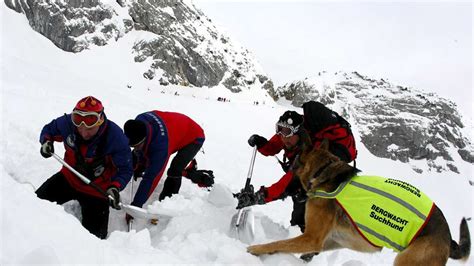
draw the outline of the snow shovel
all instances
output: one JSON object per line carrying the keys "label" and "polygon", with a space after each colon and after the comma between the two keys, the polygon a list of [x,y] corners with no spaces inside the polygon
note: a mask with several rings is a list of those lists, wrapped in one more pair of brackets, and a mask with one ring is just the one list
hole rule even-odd
{"label": "snow shovel", "polygon": [[[144,219],[156,219],[160,216],[169,216],[169,214],[151,213],[144,209],[132,205],[124,204],[120,202],[119,205],[126,212],[132,216]],[[79,177],[86,184],[91,186],[107,198],[111,198],[112,197],[105,192],[99,187],[95,184],[68,164],[60,157],[56,154],[52,152],[52,156],[57,160],[63,165]]]}
{"label": "snow shovel", "polygon": [[[230,236],[234,238],[238,239],[243,242],[249,244],[254,240],[254,216],[251,210],[251,207],[246,207],[241,209],[233,216],[231,220],[230,231]],[[253,151],[250,165],[245,186],[243,191],[251,191],[250,183],[253,171],[257,148],[254,147]]]}

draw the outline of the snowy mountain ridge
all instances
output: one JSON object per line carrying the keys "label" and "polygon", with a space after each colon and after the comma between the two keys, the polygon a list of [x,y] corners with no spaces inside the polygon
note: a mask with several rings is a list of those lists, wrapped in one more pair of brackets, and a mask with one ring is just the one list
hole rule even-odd
{"label": "snowy mountain ridge", "polygon": [[348,73],[343,72],[329,73],[322,71],[316,76],[299,81],[288,83],[276,89],[271,95],[276,99],[282,98],[290,101],[292,105],[300,107],[307,100],[316,100],[328,105],[347,118],[351,118],[353,127],[357,127],[361,141],[373,155],[380,157],[392,159],[411,164],[415,171],[422,172],[422,167],[416,161],[425,160],[429,170],[433,170],[438,172],[447,171],[459,173],[456,162],[458,158],[472,164],[474,163],[474,149],[472,139],[472,126],[466,126],[455,104],[432,93],[428,93],[412,88],[395,85],[383,79],[375,80],[356,72]]}
{"label": "snowy mountain ridge", "polygon": [[161,85],[175,84],[184,86],[211,87],[221,84],[233,92],[239,92],[243,90],[272,89],[274,84],[263,72],[260,66],[250,52],[231,39],[213,24],[191,1],[181,0],[166,1],[152,0],[140,0],[136,1],[122,0],[115,1],[105,0],[90,0],[86,1],[76,0],[67,1],[57,0],[50,1],[44,0],[37,1],[27,0],[4,0],[6,6],[20,13],[25,14],[31,27],[49,39],[58,47],[65,51],[77,53],[88,49],[92,46],[104,46],[109,45],[133,31],[144,31],[150,33],[147,38],[137,39],[129,48],[129,52],[133,54],[135,63],[146,64],[146,69],[142,74],[143,78],[151,80]]}
{"label": "snowy mountain ridge", "polygon": [[[169,90],[174,90],[173,85],[181,85],[180,94],[194,94],[194,88],[211,88],[222,97],[227,94],[218,88],[223,87],[236,94],[256,95],[253,101],[270,103],[270,95],[275,99],[284,98],[298,107],[306,100],[317,100],[329,105],[347,117],[351,117],[353,125],[358,127],[362,143],[376,156],[411,163],[414,170],[420,172],[425,169],[437,171],[451,171],[459,173],[457,158],[474,164],[474,150],[471,137],[453,103],[431,94],[392,84],[383,79],[375,80],[355,72],[351,73],[337,72],[333,75],[325,72],[308,79],[285,84],[275,90],[272,81],[266,76],[250,52],[225,35],[190,1],[179,0],[171,1],[119,0],[59,1],[36,1],[4,0],[7,7],[25,15],[31,27],[46,37],[64,51],[83,53],[99,48],[109,50],[121,40],[126,39],[127,46],[120,55],[135,63],[135,70],[123,76],[128,87],[138,86],[148,80],[147,88],[165,90],[161,88],[167,86]],[[421,168],[420,160],[427,160]]]}

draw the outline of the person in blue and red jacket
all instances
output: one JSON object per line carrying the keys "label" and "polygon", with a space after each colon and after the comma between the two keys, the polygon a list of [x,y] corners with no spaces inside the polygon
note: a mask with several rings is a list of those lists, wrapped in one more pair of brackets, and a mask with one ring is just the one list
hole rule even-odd
{"label": "person in blue and red jacket", "polygon": [[[276,134],[269,140],[261,136],[254,134],[248,140],[249,145],[253,147],[256,146],[259,152],[265,156],[272,156],[284,151],[284,159],[280,163],[285,173],[277,182],[268,187],[261,187],[259,191],[255,192],[251,191],[243,191],[234,195],[239,200],[237,209],[257,204],[264,204],[279,199],[291,196],[293,201],[293,209],[291,217],[290,224],[299,226],[301,231],[304,232],[305,226],[305,222],[304,218],[305,212],[306,194],[300,182],[298,177],[293,174],[297,168],[296,159],[302,150],[304,144],[318,147],[324,138],[328,138],[330,145],[330,151],[335,155],[347,162],[352,161],[350,150],[355,149],[352,133],[338,126],[338,115],[330,115],[322,119],[321,113],[326,112],[331,113],[332,111],[321,104],[317,103],[314,109],[321,112],[316,112],[319,116],[319,121],[315,124],[319,124],[319,130],[312,133],[308,128],[310,127],[305,123],[303,115],[293,111],[287,111],[281,116],[276,124]],[[314,107],[315,102],[309,102],[310,106]],[[324,130],[327,128],[332,130],[331,132]],[[337,132],[331,129],[336,127]]]}
{"label": "person in blue and red jacket", "polygon": [[50,158],[54,152],[54,142],[63,142],[65,149],[64,161],[74,168],[114,199],[108,199],[101,193],[91,186],[86,184],[73,173],[65,167],[48,179],[37,189],[36,193],[39,198],[62,204],[71,200],[77,200],[81,206],[82,218],[82,225],[91,233],[102,239],[106,238],[108,229],[109,205],[116,209],[120,209],[119,203],[120,199],[119,191],[123,189],[130,180],[133,174],[131,150],[128,145],[128,140],[121,129],[113,122],[107,119],[101,101],[91,96],[87,96],[77,103],[71,114],[64,114],[43,127],[40,137],[41,148],[40,152],[43,157]]}
{"label": "person in blue and red jacket", "polygon": [[[125,134],[129,139],[129,145],[134,148],[133,152],[134,162],[134,177],[142,177],[142,179],[133,200],[131,204],[140,207],[146,202],[158,184],[165,170],[171,155],[176,153],[167,172],[167,177],[164,183],[163,189],[159,196],[159,201],[178,193],[181,186],[182,178],[183,174],[189,178],[195,183],[203,183],[202,176],[193,174],[199,173],[195,171],[186,174],[185,168],[190,163],[201,148],[205,140],[204,130],[197,123],[187,116],[180,113],[159,111],[155,110],[139,114],[135,119],[127,121],[124,125],[124,130]],[[203,178],[212,183],[206,183],[207,186],[212,185],[213,179]],[[127,223],[132,217],[128,214],[126,217]]]}

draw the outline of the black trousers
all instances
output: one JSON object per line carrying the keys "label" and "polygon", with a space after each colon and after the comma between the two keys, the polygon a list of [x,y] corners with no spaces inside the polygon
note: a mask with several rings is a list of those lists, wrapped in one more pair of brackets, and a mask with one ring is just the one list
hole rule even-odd
{"label": "black trousers", "polygon": [[185,168],[192,160],[200,150],[203,144],[201,143],[191,143],[182,148],[183,149],[178,150],[175,156],[171,162],[170,166],[167,172],[167,177],[165,181],[163,189],[159,197],[160,202],[166,197],[170,197],[174,194],[178,193],[181,185],[182,179],[182,173]]}
{"label": "black trousers", "polygon": [[104,240],[107,236],[109,213],[109,205],[107,200],[98,198],[79,192],[72,187],[70,185],[62,173],[58,172],[42,184],[36,191],[37,196],[41,199],[48,200],[59,204],[63,204],[71,200],[77,200],[81,206],[82,220],[82,225],[91,233]]}

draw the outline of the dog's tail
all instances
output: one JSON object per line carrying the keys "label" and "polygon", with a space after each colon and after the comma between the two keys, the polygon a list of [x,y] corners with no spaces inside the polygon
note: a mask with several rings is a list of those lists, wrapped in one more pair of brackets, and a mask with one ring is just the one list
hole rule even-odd
{"label": "dog's tail", "polygon": [[468,227],[467,222],[465,218],[463,218],[460,225],[460,238],[459,245],[453,240],[451,240],[450,253],[449,257],[453,259],[467,259],[470,253],[471,244],[470,237],[470,233]]}

